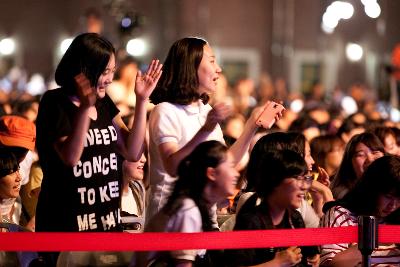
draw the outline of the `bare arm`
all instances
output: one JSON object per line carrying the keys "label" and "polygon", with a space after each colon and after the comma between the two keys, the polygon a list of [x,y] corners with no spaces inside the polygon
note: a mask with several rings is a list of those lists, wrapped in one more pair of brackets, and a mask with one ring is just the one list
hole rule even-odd
{"label": "bare arm", "polygon": [[358,249],[356,244],[351,246],[347,249],[338,253],[333,259],[323,266],[336,267],[359,266],[358,265],[361,261],[362,260],[361,253]]}
{"label": "bare arm", "polygon": [[85,135],[89,128],[90,120],[89,113],[95,109],[94,105],[96,102],[96,93],[94,89],[90,85],[90,81],[82,74],[80,74],[75,77],[78,87],[79,105],[77,114],[73,121],[72,126],[72,131],[70,135],[62,137],[54,144],[55,149],[62,160],[66,165],[71,166],[75,166],[78,162],[82,154],[84,146]]}
{"label": "bare arm", "polygon": [[207,117],[206,122],[199,130],[193,138],[184,146],[180,149],[178,149],[178,144],[173,142],[168,142],[160,144],[158,148],[162,159],[164,167],[168,174],[172,176],[176,176],[176,172],[179,164],[183,159],[191,153],[198,144],[205,141],[209,134],[213,131],[217,124],[226,118],[230,114],[231,110],[227,105],[223,104],[217,104],[209,113]]}
{"label": "bare arm", "polygon": [[144,143],[146,132],[146,107],[148,103],[148,99],[151,93],[154,89],[161,75],[162,71],[162,64],[157,60],[153,60],[147,71],[143,76],[140,71],[139,71],[136,77],[135,88],[136,99],[135,114],[132,129],[127,132],[127,127],[122,123],[121,125],[122,120],[116,122],[120,127],[120,129],[126,133],[121,136],[125,137],[124,143],[127,154],[127,160],[132,161],[136,161],[140,160],[144,147],[143,145]]}
{"label": "bare arm", "polygon": [[[269,100],[264,106],[258,107],[253,110],[250,117],[246,122],[243,132],[233,145],[228,149],[232,154],[234,158],[234,163],[237,165],[248,150],[250,143],[256,132],[258,128],[256,121],[263,111],[265,107],[269,104]],[[275,116],[275,121],[278,121],[282,115],[281,112]]]}

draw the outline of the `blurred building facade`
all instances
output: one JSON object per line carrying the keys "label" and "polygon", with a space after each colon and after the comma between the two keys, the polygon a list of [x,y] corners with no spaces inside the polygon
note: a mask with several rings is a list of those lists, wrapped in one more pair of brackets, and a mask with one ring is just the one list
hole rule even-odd
{"label": "blurred building facade", "polygon": [[[59,45],[63,38],[74,36],[85,29],[83,15],[88,7],[97,7],[101,13],[104,27],[102,32],[118,47],[124,47],[128,39],[141,36],[147,43],[147,52],[139,58],[145,62],[154,57],[164,59],[169,47],[176,39],[186,36],[200,36],[206,38],[215,49],[220,62],[231,82],[243,76],[249,76],[257,81],[260,74],[266,72],[275,78],[282,77],[287,81],[291,90],[308,90],[312,83],[319,81],[330,91],[336,86],[347,87],[355,82],[364,83],[373,88],[383,87],[384,80],[383,67],[390,63],[390,54],[396,44],[400,42],[400,19],[397,14],[400,9],[400,0],[377,0],[381,8],[381,14],[376,20],[365,16],[361,0],[346,0],[354,5],[354,13],[351,19],[340,21],[333,33],[327,34],[321,30],[321,21],[324,11],[334,1],[326,0],[253,0],[249,1],[231,0],[95,0],[1,0],[0,5],[0,38],[11,37],[17,41],[15,54],[8,56],[0,56],[0,75],[5,73],[8,67],[13,64],[21,66],[31,73],[40,73],[50,80],[60,56]],[[364,50],[363,56],[360,61],[352,62],[346,58],[345,47],[350,42],[360,44]],[[121,29],[120,21],[127,15],[137,20],[131,28]]]}

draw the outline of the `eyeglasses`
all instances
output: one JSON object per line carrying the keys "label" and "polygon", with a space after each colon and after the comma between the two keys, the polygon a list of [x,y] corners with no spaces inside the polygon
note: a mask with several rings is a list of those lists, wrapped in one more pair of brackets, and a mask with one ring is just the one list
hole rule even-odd
{"label": "eyeglasses", "polygon": [[293,178],[297,181],[299,185],[311,185],[312,182],[314,178],[312,175],[296,175],[298,176],[293,176]]}

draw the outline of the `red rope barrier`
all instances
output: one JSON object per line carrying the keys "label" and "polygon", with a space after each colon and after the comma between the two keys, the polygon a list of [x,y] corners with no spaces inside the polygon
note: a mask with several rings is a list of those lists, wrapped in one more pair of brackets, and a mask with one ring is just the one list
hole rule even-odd
{"label": "red rope barrier", "polygon": [[[358,226],[349,226],[351,227],[297,229],[250,231],[216,232],[194,233],[145,233],[141,234],[119,233],[0,233],[0,251],[129,251],[201,249],[260,248],[264,247],[291,246],[302,246],[341,243],[350,243],[357,242]],[[379,242],[388,243],[400,243],[400,226],[383,225],[379,227]]]}

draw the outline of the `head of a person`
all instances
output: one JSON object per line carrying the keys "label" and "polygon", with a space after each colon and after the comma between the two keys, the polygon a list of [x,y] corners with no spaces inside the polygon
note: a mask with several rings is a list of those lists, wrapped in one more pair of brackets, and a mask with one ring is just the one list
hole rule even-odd
{"label": "head of a person", "polygon": [[86,31],[90,33],[94,33],[101,34],[103,27],[102,17],[100,11],[97,9],[93,7],[86,9],[84,16],[86,24]]}
{"label": "head of a person", "polygon": [[350,211],[354,212],[358,215],[368,215],[376,216],[380,218],[385,218],[400,208],[400,157],[392,155],[387,155],[376,160],[370,165],[361,178],[343,199]]}
{"label": "head of a person", "polygon": [[178,190],[196,200],[204,197],[204,190],[208,185],[218,193],[220,198],[223,199],[234,194],[235,186],[239,175],[234,167],[232,155],[228,151],[226,146],[217,141],[207,141],[198,145],[179,165],[177,173],[179,177],[174,189]]}
{"label": "head of a person", "polygon": [[19,164],[14,154],[7,152],[3,151],[0,155],[0,200],[5,199],[18,197],[21,185],[21,177],[19,173]]}
{"label": "head of a person", "polygon": [[400,153],[399,148],[396,141],[396,135],[392,128],[388,127],[380,126],[382,127],[376,127],[373,131],[375,135],[379,138],[384,146],[385,152],[394,155],[399,155]]}
{"label": "head of a person", "polygon": [[264,135],[256,142],[251,151],[249,159],[246,170],[247,188],[248,191],[255,191],[255,181],[252,180],[256,175],[257,170],[258,171],[257,167],[263,155],[266,153],[272,152],[276,150],[282,150],[286,148],[287,140],[287,134],[283,132],[275,132]]}
{"label": "head of a person", "polygon": [[313,166],[315,162],[311,154],[311,150],[309,141],[308,140],[304,134],[297,132],[290,132],[288,133],[287,134],[287,149],[290,150],[294,151],[302,156],[306,162],[308,171],[312,171]]}
{"label": "head of a person", "polygon": [[280,207],[289,208],[299,208],[304,197],[312,182],[312,176],[308,176],[307,166],[304,158],[294,151],[286,150],[271,152],[262,155],[256,170],[251,178],[255,183],[255,190],[257,195],[266,199],[273,198],[278,201]]}
{"label": "head of a person", "polygon": [[144,154],[145,153],[143,153],[139,161],[133,162],[128,161],[124,160],[122,164],[123,177],[129,181],[134,180],[143,180],[144,176],[145,169],[145,165],[147,160]]}
{"label": "head of a person", "polygon": [[299,132],[303,133],[307,140],[311,140],[316,137],[320,135],[320,130],[318,122],[312,118],[307,114],[302,114],[299,118],[292,122],[292,123],[289,128],[289,131],[295,132]]}
{"label": "head of a person", "polygon": [[184,197],[191,198],[198,206],[202,215],[203,229],[209,229],[211,226],[209,215],[209,206],[227,198],[234,194],[239,174],[234,165],[232,156],[228,151],[226,146],[219,142],[214,140],[204,142],[200,144],[184,159],[180,163],[177,171],[178,177],[173,191],[167,203],[164,208],[164,212],[168,214],[173,214],[180,207],[180,203],[175,200]]}
{"label": "head of a person", "polygon": [[115,50],[110,41],[96,33],[83,33],[74,39],[62,58],[56,69],[55,76],[55,80],[58,85],[65,88],[70,95],[77,95],[77,86],[75,80],[75,76],[82,73],[86,76],[90,83],[91,87],[95,88],[98,98],[103,98],[105,95],[106,89],[112,81],[116,69],[115,58]]}
{"label": "head of a person", "polygon": [[[331,175],[336,169],[337,170],[340,165],[343,156],[344,150],[344,143],[341,138],[335,135],[321,135],[311,140],[310,144],[312,157],[315,161],[317,165],[323,168]],[[332,171],[332,173],[329,172]]]}
{"label": "head of a person", "polygon": [[217,83],[221,69],[218,65],[213,51],[207,42],[203,39],[195,37],[187,37],[177,41],[171,46],[163,66],[163,72],[156,88],[151,95],[150,99],[154,105],[163,102],[167,102],[185,105],[189,104],[200,99],[204,102],[209,101],[209,95],[215,92],[217,88]]}
{"label": "head of a person", "polygon": [[119,61],[117,71],[116,69],[115,76],[114,75],[115,80],[125,80],[129,79],[130,80],[134,80],[136,76],[139,69],[139,61],[135,58],[131,56],[127,56],[125,57]]}
{"label": "head of a person", "polygon": [[12,115],[5,115],[0,118],[0,148],[2,152],[7,153],[9,152],[14,154],[18,161],[19,162],[23,161],[25,157],[29,150],[33,151],[35,149],[36,133],[36,128],[34,123],[20,116]]}
{"label": "head of a person", "polygon": [[367,167],[375,160],[383,156],[385,152],[383,145],[379,139],[375,134],[368,132],[358,134],[352,137],[346,146],[341,163],[332,183],[332,186],[336,186],[343,185],[347,187],[347,188],[351,188],[354,184],[362,175]]}
{"label": "head of a person", "polygon": [[342,138],[343,141],[347,144],[349,141],[354,135],[364,133],[365,129],[364,125],[366,121],[366,116],[362,113],[355,113],[345,119],[339,128],[337,132],[337,135]]}

